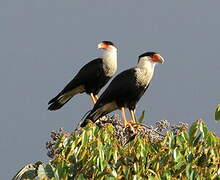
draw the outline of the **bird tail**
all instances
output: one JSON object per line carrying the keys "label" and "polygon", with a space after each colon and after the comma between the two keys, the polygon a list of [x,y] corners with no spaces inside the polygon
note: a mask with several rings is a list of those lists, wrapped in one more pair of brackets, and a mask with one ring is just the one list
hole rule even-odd
{"label": "bird tail", "polygon": [[76,86],[74,89],[72,84],[71,88],[70,85],[67,85],[59,94],[48,102],[49,105],[48,110],[53,111],[59,109],[65,104],[74,96],[79,93],[83,93],[85,91],[84,87],[80,85],[81,86]]}
{"label": "bird tail", "polygon": [[84,127],[88,124],[89,120],[93,122],[96,122],[98,119],[104,115],[106,114],[100,110],[102,109],[98,108],[100,109],[92,110],[90,111],[85,114],[84,116],[88,113],[89,113],[80,125],[80,127]]}
{"label": "bird tail", "polygon": [[111,103],[102,104],[100,103],[96,103],[90,113],[89,113],[81,124],[80,127],[84,127],[88,124],[89,120],[92,120],[90,121],[95,122],[100,118],[108,113],[113,111],[113,110],[117,109],[117,104],[115,102],[111,102]]}
{"label": "bird tail", "polygon": [[93,110],[90,110],[86,112],[81,119],[77,127],[77,128],[80,127],[85,127],[87,123],[85,123],[86,117],[85,119],[85,115],[87,118],[87,115]]}
{"label": "bird tail", "polygon": [[52,99],[48,102],[48,105],[50,105],[48,108],[48,110],[53,111],[60,109],[63,105],[67,103],[73,96],[68,96],[64,94],[65,95],[62,95],[58,94],[57,96]]}

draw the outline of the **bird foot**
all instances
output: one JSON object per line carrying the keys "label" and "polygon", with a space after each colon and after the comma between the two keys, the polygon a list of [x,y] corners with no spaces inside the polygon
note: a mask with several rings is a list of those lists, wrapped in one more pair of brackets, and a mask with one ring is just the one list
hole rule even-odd
{"label": "bird foot", "polygon": [[126,124],[125,122],[125,127],[130,127],[130,128],[134,133],[135,129],[144,130],[145,128],[146,127],[138,123],[134,122],[131,120],[129,120],[129,122],[128,120]]}
{"label": "bird foot", "polygon": [[133,121],[129,120],[131,121],[126,121],[124,124],[125,129],[126,128],[129,127],[132,132],[135,132],[135,130],[133,126],[134,122],[133,124]]}
{"label": "bird foot", "polygon": [[133,123],[133,127],[140,130],[145,130],[146,129],[144,125],[137,123]]}

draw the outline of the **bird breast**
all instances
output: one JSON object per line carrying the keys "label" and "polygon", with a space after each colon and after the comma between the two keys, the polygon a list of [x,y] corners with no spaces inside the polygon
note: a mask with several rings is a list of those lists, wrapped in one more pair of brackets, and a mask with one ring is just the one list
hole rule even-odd
{"label": "bird breast", "polygon": [[103,67],[105,75],[109,77],[112,77],[115,73],[117,69],[117,52],[111,51],[113,52],[106,52],[103,57]]}
{"label": "bird breast", "polygon": [[138,86],[144,87],[148,85],[149,84],[151,80],[153,75],[153,71],[147,70],[149,71],[145,70],[144,70],[140,68],[136,68],[135,71],[136,82]]}
{"label": "bird breast", "polygon": [[104,68],[103,66],[105,74],[105,75],[109,77],[112,77],[115,73],[117,69],[117,64],[113,63],[107,63],[109,64],[104,64]]}

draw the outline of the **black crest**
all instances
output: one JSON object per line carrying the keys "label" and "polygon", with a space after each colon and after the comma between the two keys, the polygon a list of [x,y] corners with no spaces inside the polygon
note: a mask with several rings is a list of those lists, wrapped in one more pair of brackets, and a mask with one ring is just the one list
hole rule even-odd
{"label": "black crest", "polygon": [[113,42],[109,41],[102,41],[103,43],[114,46],[116,47]]}
{"label": "black crest", "polygon": [[139,59],[143,57],[150,56],[154,56],[152,55],[156,54],[156,52],[147,52],[139,56]]}

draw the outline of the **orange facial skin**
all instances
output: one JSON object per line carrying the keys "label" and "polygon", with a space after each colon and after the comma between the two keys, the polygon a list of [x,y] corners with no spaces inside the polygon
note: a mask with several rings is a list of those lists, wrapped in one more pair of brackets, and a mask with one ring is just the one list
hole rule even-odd
{"label": "orange facial skin", "polygon": [[153,61],[159,63],[163,64],[164,62],[163,58],[158,54],[157,53],[153,55],[152,58]]}
{"label": "orange facial skin", "polygon": [[100,49],[108,49],[109,47],[109,45],[102,42],[103,43],[98,44],[97,48]]}

